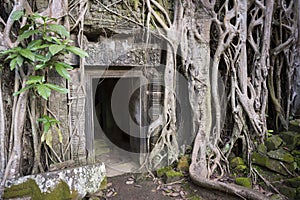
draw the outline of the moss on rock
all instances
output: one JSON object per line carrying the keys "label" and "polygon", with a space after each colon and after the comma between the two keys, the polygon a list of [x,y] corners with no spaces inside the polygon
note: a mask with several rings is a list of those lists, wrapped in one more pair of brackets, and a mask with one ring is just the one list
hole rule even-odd
{"label": "moss on rock", "polygon": [[102,190],[107,189],[107,177],[105,176],[101,183],[100,188],[98,189]]}
{"label": "moss on rock", "polygon": [[300,176],[297,177],[288,179],[287,179],[283,182],[288,186],[295,188],[296,188],[300,187]]}
{"label": "moss on rock", "polygon": [[163,177],[166,173],[168,171],[172,170],[172,167],[170,166],[165,166],[167,167],[163,167],[156,170],[157,176],[159,177]]}
{"label": "moss on rock", "polygon": [[245,165],[239,165],[235,167],[234,170],[234,171],[239,173],[244,172],[247,170],[247,166]]}
{"label": "moss on rock", "polygon": [[32,200],[38,200],[43,199],[43,196],[38,186],[34,180],[32,179],[28,179],[27,181],[20,184],[11,186],[12,187],[5,188],[3,196],[4,199],[16,198],[21,197],[31,197]]}
{"label": "moss on rock", "polygon": [[[265,155],[263,155],[259,153],[254,152],[252,156],[252,161],[253,163],[261,166],[264,167],[268,168],[269,170],[277,172],[283,175],[288,175],[288,174],[284,168],[280,163],[280,161],[271,159]],[[286,167],[290,169],[291,168],[292,170],[293,166],[292,164],[287,164]]]}
{"label": "moss on rock", "polygon": [[57,184],[55,188],[49,193],[43,193],[43,199],[46,200],[56,200],[60,199],[64,200],[71,199],[71,195],[69,187],[66,182],[62,181],[61,182]]}
{"label": "moss on rock", "polygon": [[271,158],[285,162],[290,163],[294,162],[294,157],[287,151],[281,148],[280,149],[268,152],[267,155]]}
{"label": "moss on rock", "polygon": [[234,169],[235,168],[239,165],[244,165],[245,164],[242,158],[240,157],[237,157],[233,158],[230,162],[230,167]]}
{"label": "moss on rock", "polygon": [[274,150],[279,148],[279,147],[282,143],[283,141],[279,136],[275,135],[271,136],[273,137],[268,138],[265,142],[266,146],[268,151]]}
{"label": "moss on rock", "polygon": [[27,181],[17,185],[14,185],[8,188],[5,188],[5,191],[3,196],[5,199],[16,198],[29,197],[33,200],[42,200],[40,199],[48,200],[59,199],[63,200],[72,199],[72,196],[68,185],[63,181],[57,184],[55,188],[51,191],[46,193],[42,193],[36,182],[32,179],[28,179]]}
{"label": "moss on rock", "polygon": [[262,154],[266,154],[267,152],[267,148],[265,144],[262,143],[258,145],[260,146],[257,147],[257,151]]}
{"label": "moss on rock", "polygon": [[188,172],[189,168],[189,157],[187,156],[182,156],[179,160],[177,166],[177,170],[181,171]]}
{"label": "moss on rock", "polygon": [[167,171],[165,174],[166,177],[165,182],[168,183],[172,182],[177,181],[184,176],[183,175],[181,172],[177,172],[173,170],[169,170],[171,171]]}
{"label": "moss on rock", "polygon": [[288,148],[292,150],[295,149],[298,144],[298,143],[300,140],[300,134],[296,132],[286,131],[288,132],[282,132],[281,131],[280,136],[287,145]]}
{"label": "moss on rock", "polygon": [[280,185],[282,186],[279,186],[279,190],[281,194],[285,195],[287,197],[292,200],[296,199],[297,191],[297,189],[296,188],[292,188],[284,185]]}
{"label": "moss on rock", "polygon": [[291,120],[289,123],[289,130],[293,131],[300,132],[300,119],[294,119],[296,120]]}
{"label": "moss on rock", "polygon": [[244,177],[239,177],[235,179],[236,184],[239,185],[240,185],[247,188],[252,188],[252,183],[250,178]]}

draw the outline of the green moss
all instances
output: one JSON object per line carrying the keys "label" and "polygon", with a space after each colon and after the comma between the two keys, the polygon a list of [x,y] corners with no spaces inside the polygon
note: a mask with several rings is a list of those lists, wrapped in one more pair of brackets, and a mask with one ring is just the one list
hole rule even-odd
{"label": "green moss", "polygon": [[288,132],[281,132],[280,135],[284,142],[285,141],[286,143],[288,148],[292,150],[296,148],[297,144],[300,140],[300,134],[296,132],[286,131]]}
{"label": "green moss", "polygon": [[57,200],[59,199],[64,200],[71,199],[71,195],[69,187],[66,182],[62,181],[60,181],[53,190],[49,193],[43,193],[43,199],[46,200]]}
{"label": "green moss", "polygon": [[168,167],[163,167],[159,169],[157,169],[156,173],[157,171],[157,176],[159,177],[163,177],[166,173],[168,171],[172,170],[172,167],[170,166],[166,166]]}
{"label": "green moss", "polygon": [[282,144],[283,140],[278,136],[276,135],[271,136],[273,137],[268,138],[265,142],[268,152],[269,151],[273,150],[278,149],[278,147]]}
{"label": "green moss", "polygon": [[189,199],[192,200],[201,200],[201,198],[197,196],[189,196]]}
{"label": "green moss", "polygon": [[268,162],[269,158],[266,156],[256,152],[254,152],[252,156],[252,161],[255,165],[256,164],[263,166],[266,166]]}
{"label": "green moss", "polygon": [[63,200],[72,199],[72,196],[70,192],[69,186],[63,181],[60,182],[51,192],[47,193],[42,193],[39,188],[35,181],[32,179],[28,179],[27,181],[18,185],[14,185],[8,188],[5,188],[5,191],[3,197],[8,199],[10,198],[27,197],[31,197],[32,200],[42,200],[40,199],[47,200],[51,200],[56,199],[56,200],[60,199]]}
{"label": "green moss", "polygon": [[283,149],[279,149],[277,150],[271,151],[267,153],[268,156],[275,159],[285,162],[290,163],[294,162],[294,157],[287,151]]}
{"label": "green moss", "polygon": [[233,158],[230,162],[230,167],[233,168],[237,167],[239,165],[244,165],[244,163],[243,159],[239,157],[237,157]]}
{"label": "green moss", "polygon": [[289,130],[292,131],[300,132],[300,120],[298,119],[294,119],[296,120],[291,120],[289,123]]}
{"label": "green moss", "polygon": [[262,154],[266,154],[267,152],[267,146],[266,148],[265,144],[262,144],[262,143],[258,146],[257,151]]}
{"label": "green moss", "polygon": [[14,185],[8,188],[5,188],[3,198],[7,199],[11,198],[26,197],[31,197],[32,200],[38,200],[43,199],[43,196],[38,186],[34,180],[32,179],[28,179],[27,181],[22,183],[18,185]]}
{"label": "green moss", "polygon": [[282,197],[278,194],[274,194],[269,198],[272,200],[282,200]]}
{"label": "green moss", "polygon": [[235,181],[237,185],[239,185],[243,186],[247,188],[252,188],[252,183],[250,178],[242,177],[238,177],[240,178],[236,178]]}
{"label": "green moss", "polygon": [[177,170],[182,171],[183,171],[187,172],[189,169],[189,157],[187,156],[182,156],[179,160],[177,164]]}
{"label": "green moss", "polygon": [[287,179],[283,182],[288,186],[295,188],[296,188],[300,187],[300,176],[297,177],[288,179]]}
{"label": "green moss", "polygon": [[239,165],[235,167],[234,170],[234,171],[239,173],[240,172],[245,172],[247,170],[247,166],[245,165]]}
{"label": "green moss", "polygon": [[183,177],[183,174],[181,172],[177,172],[173,170],[169,170],[171,171],[167,171],[165,175],[165,182],[167,183],[174,182],[180,180],[181,177]]}
{"label": "green moss", "polygon": [[297,194],[297,189],[295,188],[291,188],[283,185],[279,187],[279,189],[280,193],[286,196],[290,199],[295,199]]}
{"label": "green moss", "polygon": [[107,177],[105,176],[100,185],[100,188],[98,189],[102,190],[107,189]]}
{"label": "green moss", "polygon": [[281,180],[285,178],[286,177],[278,173],[273,173],[275,172],[270,171],[265,168],[262,169],[262,168],[256,165],[253,165],[254,168],[264,177],[271,182],[281,181]]}

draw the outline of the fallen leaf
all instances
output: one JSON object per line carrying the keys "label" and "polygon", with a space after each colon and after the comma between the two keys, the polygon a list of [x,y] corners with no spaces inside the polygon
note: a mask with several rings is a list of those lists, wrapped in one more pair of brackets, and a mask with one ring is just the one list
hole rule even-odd
{"label": "fallen leaf", "polygon": [[125,184],[130,185],[134,183],[134,180],[129,180],[125,182],[127,183]]}

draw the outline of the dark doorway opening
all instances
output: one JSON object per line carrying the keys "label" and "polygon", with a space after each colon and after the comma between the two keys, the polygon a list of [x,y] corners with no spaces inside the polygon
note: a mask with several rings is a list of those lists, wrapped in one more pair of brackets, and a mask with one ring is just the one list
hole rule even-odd
{"label": "dark doorway opening", "polygon": [[101,78],[93,79],[94,103],[94,145],[95,159],[104,162],[108,168],[112,169],[108,175],[113,177],[118,169],[120,173],[132,171],[133,168],[137,169],[139,167],[142,151],[140,147],[141,145],[141,127],[140,123],[142,115],[141,108],[141,102],[140,89],[139,85],[140,81],[139,77],[109,77],[105,78]]}
{"label": "dark doorway opening", "polygon": [[[125,105],[129,97],[130,99],[129,92],[131,89],[132,82],[136,80],[131,78],[127,78],[122,81],[122,88],[121,93],[117,94],[117,96],[122,98],[118,99],[117,98],[118,104],[112,104],[113,100],[113,93],[116,85],[121,78],[105,78],[98,81],[95,97],[95,103],[96,115],[98,123],[99,123],[104,135],[99,134],[99,132],[95,132],[95,139],[98,139],[104,136],[114,145],[126,151],[132,152],[132,149],[130,143],[130,133],[127,132],[130,130],[130,117],[126,111],[129,108]],[[113,109],[112,106],[116,106]]]}

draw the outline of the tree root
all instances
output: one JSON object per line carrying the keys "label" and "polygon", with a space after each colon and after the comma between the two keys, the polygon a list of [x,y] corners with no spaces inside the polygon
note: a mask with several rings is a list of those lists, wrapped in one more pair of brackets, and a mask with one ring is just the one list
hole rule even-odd
{"label": "tree root", "polygon": [[208,189],[211,189],[219,191],[236,196],[238,196],[248,200],[268,200],[269,198],[261,193],[258,192],[251,189],[250,189],[237,185],[215,181],[200,177],[194,170],[194,166],[192,165],[191,164],[189,171],[189,172],[192,182],[200,187]]}

